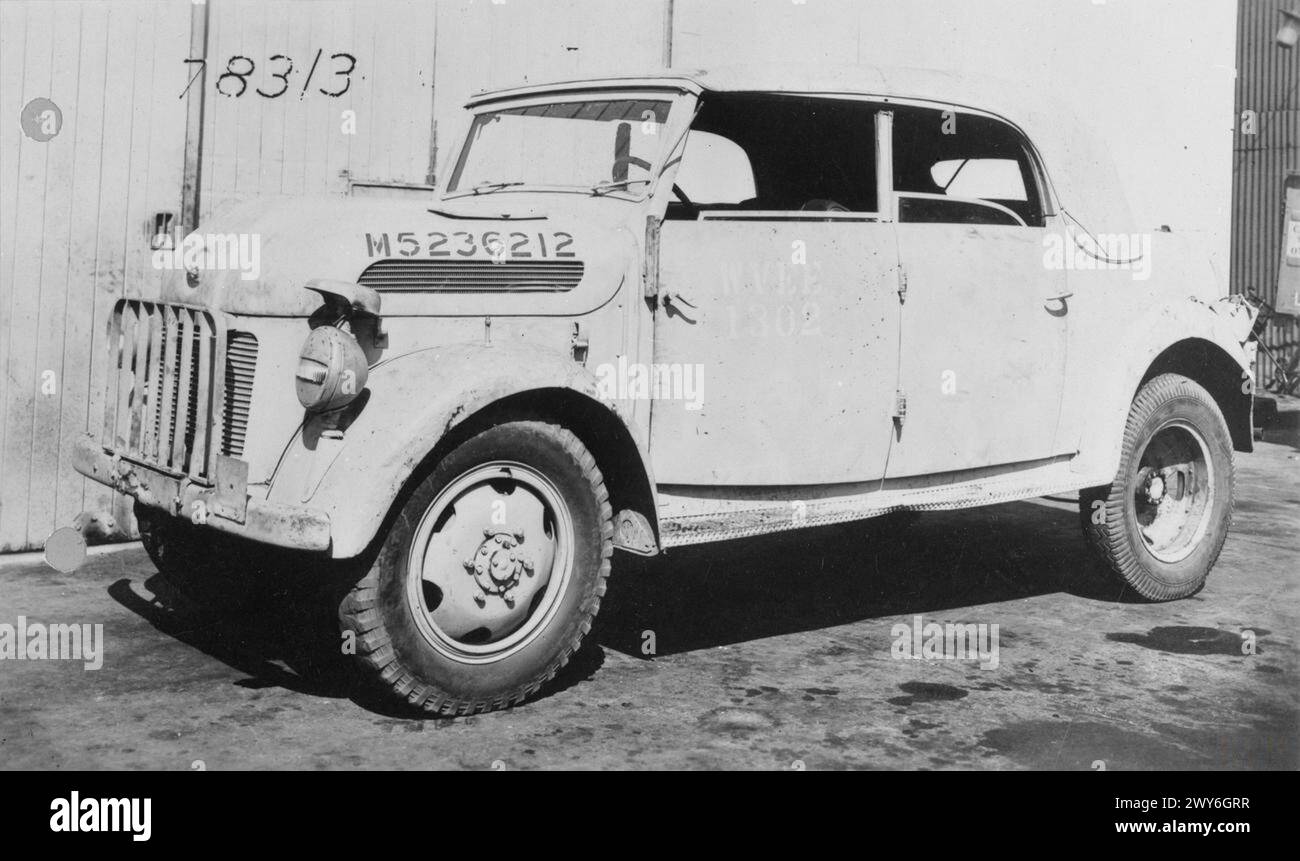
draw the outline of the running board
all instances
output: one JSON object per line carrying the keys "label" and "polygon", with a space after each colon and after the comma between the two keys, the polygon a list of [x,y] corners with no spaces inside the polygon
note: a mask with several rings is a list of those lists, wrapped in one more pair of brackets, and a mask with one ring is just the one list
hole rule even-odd
{"label": "running board", "polygon": [[743,538],[784,531],[867,519],[901,511],[952,510],[998,504],[1074,491],[1109,484],[1111,476],[1088,476],[1069,472],[1069,461],[1064,459],[1025,469],[939,484],[933,476],[904,481],[918,486],[880,488],[880,482],[849,486],[792,488],[734,488],[734,495],[716,497],[704,489],[678,486],[660,488],[661,547],[667,548]]}

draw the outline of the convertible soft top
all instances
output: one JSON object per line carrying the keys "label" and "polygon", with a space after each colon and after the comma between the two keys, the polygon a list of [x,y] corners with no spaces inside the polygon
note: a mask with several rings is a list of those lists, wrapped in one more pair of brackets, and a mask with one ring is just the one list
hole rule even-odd
{"label": "convertible soft top", "polygon": [[534,84],[482,92],[471,98],[466,106],[473,109],[493,102],[579,90],[666,89],[699,95],[710,92],[761,92],[833,96],[838,95],[924,102],[959,109],[971,109],[993,114],[1019,127],[1040,152],[1061,207],[1091,233],[1131,233],[1137,230],[1108,148],[1077,119],[1067,93],[1043,90],[1031,82],[1000,79],[979,74],[954,73],[929,69],[859,65],[765,64],[723,67],[711,70],[669,70],[639,75],[621,75]]}

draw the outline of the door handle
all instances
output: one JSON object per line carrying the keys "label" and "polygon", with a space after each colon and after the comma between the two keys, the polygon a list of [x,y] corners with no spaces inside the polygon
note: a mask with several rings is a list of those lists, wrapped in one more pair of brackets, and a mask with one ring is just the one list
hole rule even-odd
{"label": "door handle", "polygon": [[[1068,312],[1068,304],[1067,300],[1073,296],[1073,292],[1066,292],[1056,295],[1047,297],[1043,300],[1044,304],[1043,306],[1049,315],[1056,317],[1064,317]],[[1052,303],[1059,303],[1059,307],[1055,307]]]}

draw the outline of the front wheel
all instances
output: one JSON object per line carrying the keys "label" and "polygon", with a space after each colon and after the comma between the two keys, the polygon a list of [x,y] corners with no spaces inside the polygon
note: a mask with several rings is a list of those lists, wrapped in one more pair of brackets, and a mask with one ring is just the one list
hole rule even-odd
{"label": "front wheel", "polygon": [[1121,582],[1149,601],[1165,601],[1187,597],[1201,590],[1220,553],[1230,525],[1233,503],[1234,479],[1231,436],[1221,413],[1208,391],[1192,380],[1178,374],[1162,374],[1145,383],[1134,399],[1126,425],[1119,470],[1111,486],[1084,491],[1080,497],[1080,517],[1087,537]]}
{"label": "front wheel", "polygon": [[346,643],[351,631],[361,668],[389,694],[434,714],[468,714],[510,706],[535,692],[565,664],[589,630],[604,591],[612,554],[612,513],[602,476],[591,454],[571,432],[555,425],[530,420],[502,424],[473,436],[445,456],[418,484],[399,510],[370,570],[342,600],[339,616]]}

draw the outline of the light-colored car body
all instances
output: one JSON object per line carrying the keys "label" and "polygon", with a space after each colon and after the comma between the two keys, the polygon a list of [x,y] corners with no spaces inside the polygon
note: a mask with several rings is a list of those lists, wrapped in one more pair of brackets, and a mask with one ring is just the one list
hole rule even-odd
{"label": "light-colored car body", "polygon": [[[201,226],[203,235],[257,234],[261,239],[260,274],[250,281],[234,270],[175,274],[160,297],[124,297],[105,431],[88,435],[78,449],[77,469],[155,506],[258,541],[350,559],[371,546],[411,478],[462,428],[540,414],[572,430],[594,454],[611,489],[618,547],[646,555],[675,546],[914,510],[982,505],[1109,484],[1116,472],[1128,407],[1142,382],[1165,370],[1187,375],[1213,393],[1240,451],[1251,446],[1252,310],[1225,297],[1204,255],[1176,233],[1134,223],[1105,149],[1059,105],[1020,103],[1016,85],[914,70],[767,68],[568,82],[481,94],[466,105],[473,115],[592,99],[667,102],[671,109],[653,125],[663,142],[643,184],[586,194],[527,188],[454,189],[452,171],[428,200],[367,198],[259,201]],[[869,212],[791,210],[668,217],[686,143],[702,103],[736,94],[856,103],[875,117],[871,166],[877,199]],[[1025,139],[1042,217],[1016,224],[913,223],[900,216],[910,193],[895,188],[895,111],[923,110],[999,123]],[[366,346],[369,379],[342,428],[304,411],[293,392],[299,351],[322,297],[303,287],[314,278],[366,284],[383,300]],[[426,290],[411,286],[411,261],[471,265],[486,273],[525,263],[511,248],[547,263],[528,277],[567,272],[564,289],[518,287]],[[652,367],[698,369],[696,400],[610,396],[607,375]],[[1123,260],[1100,248],[1102,234],[1134,238]],[[230,337],[232,330],[256,337],[253,368]],[[182,386],[202,403],[188,414],[176,407]],[[191,355],[156,331],[201,341]],[[380,260],[390,261],[391,281],[364,275]],[[234,445],[227,427],[236,413],[241,423]]]}

